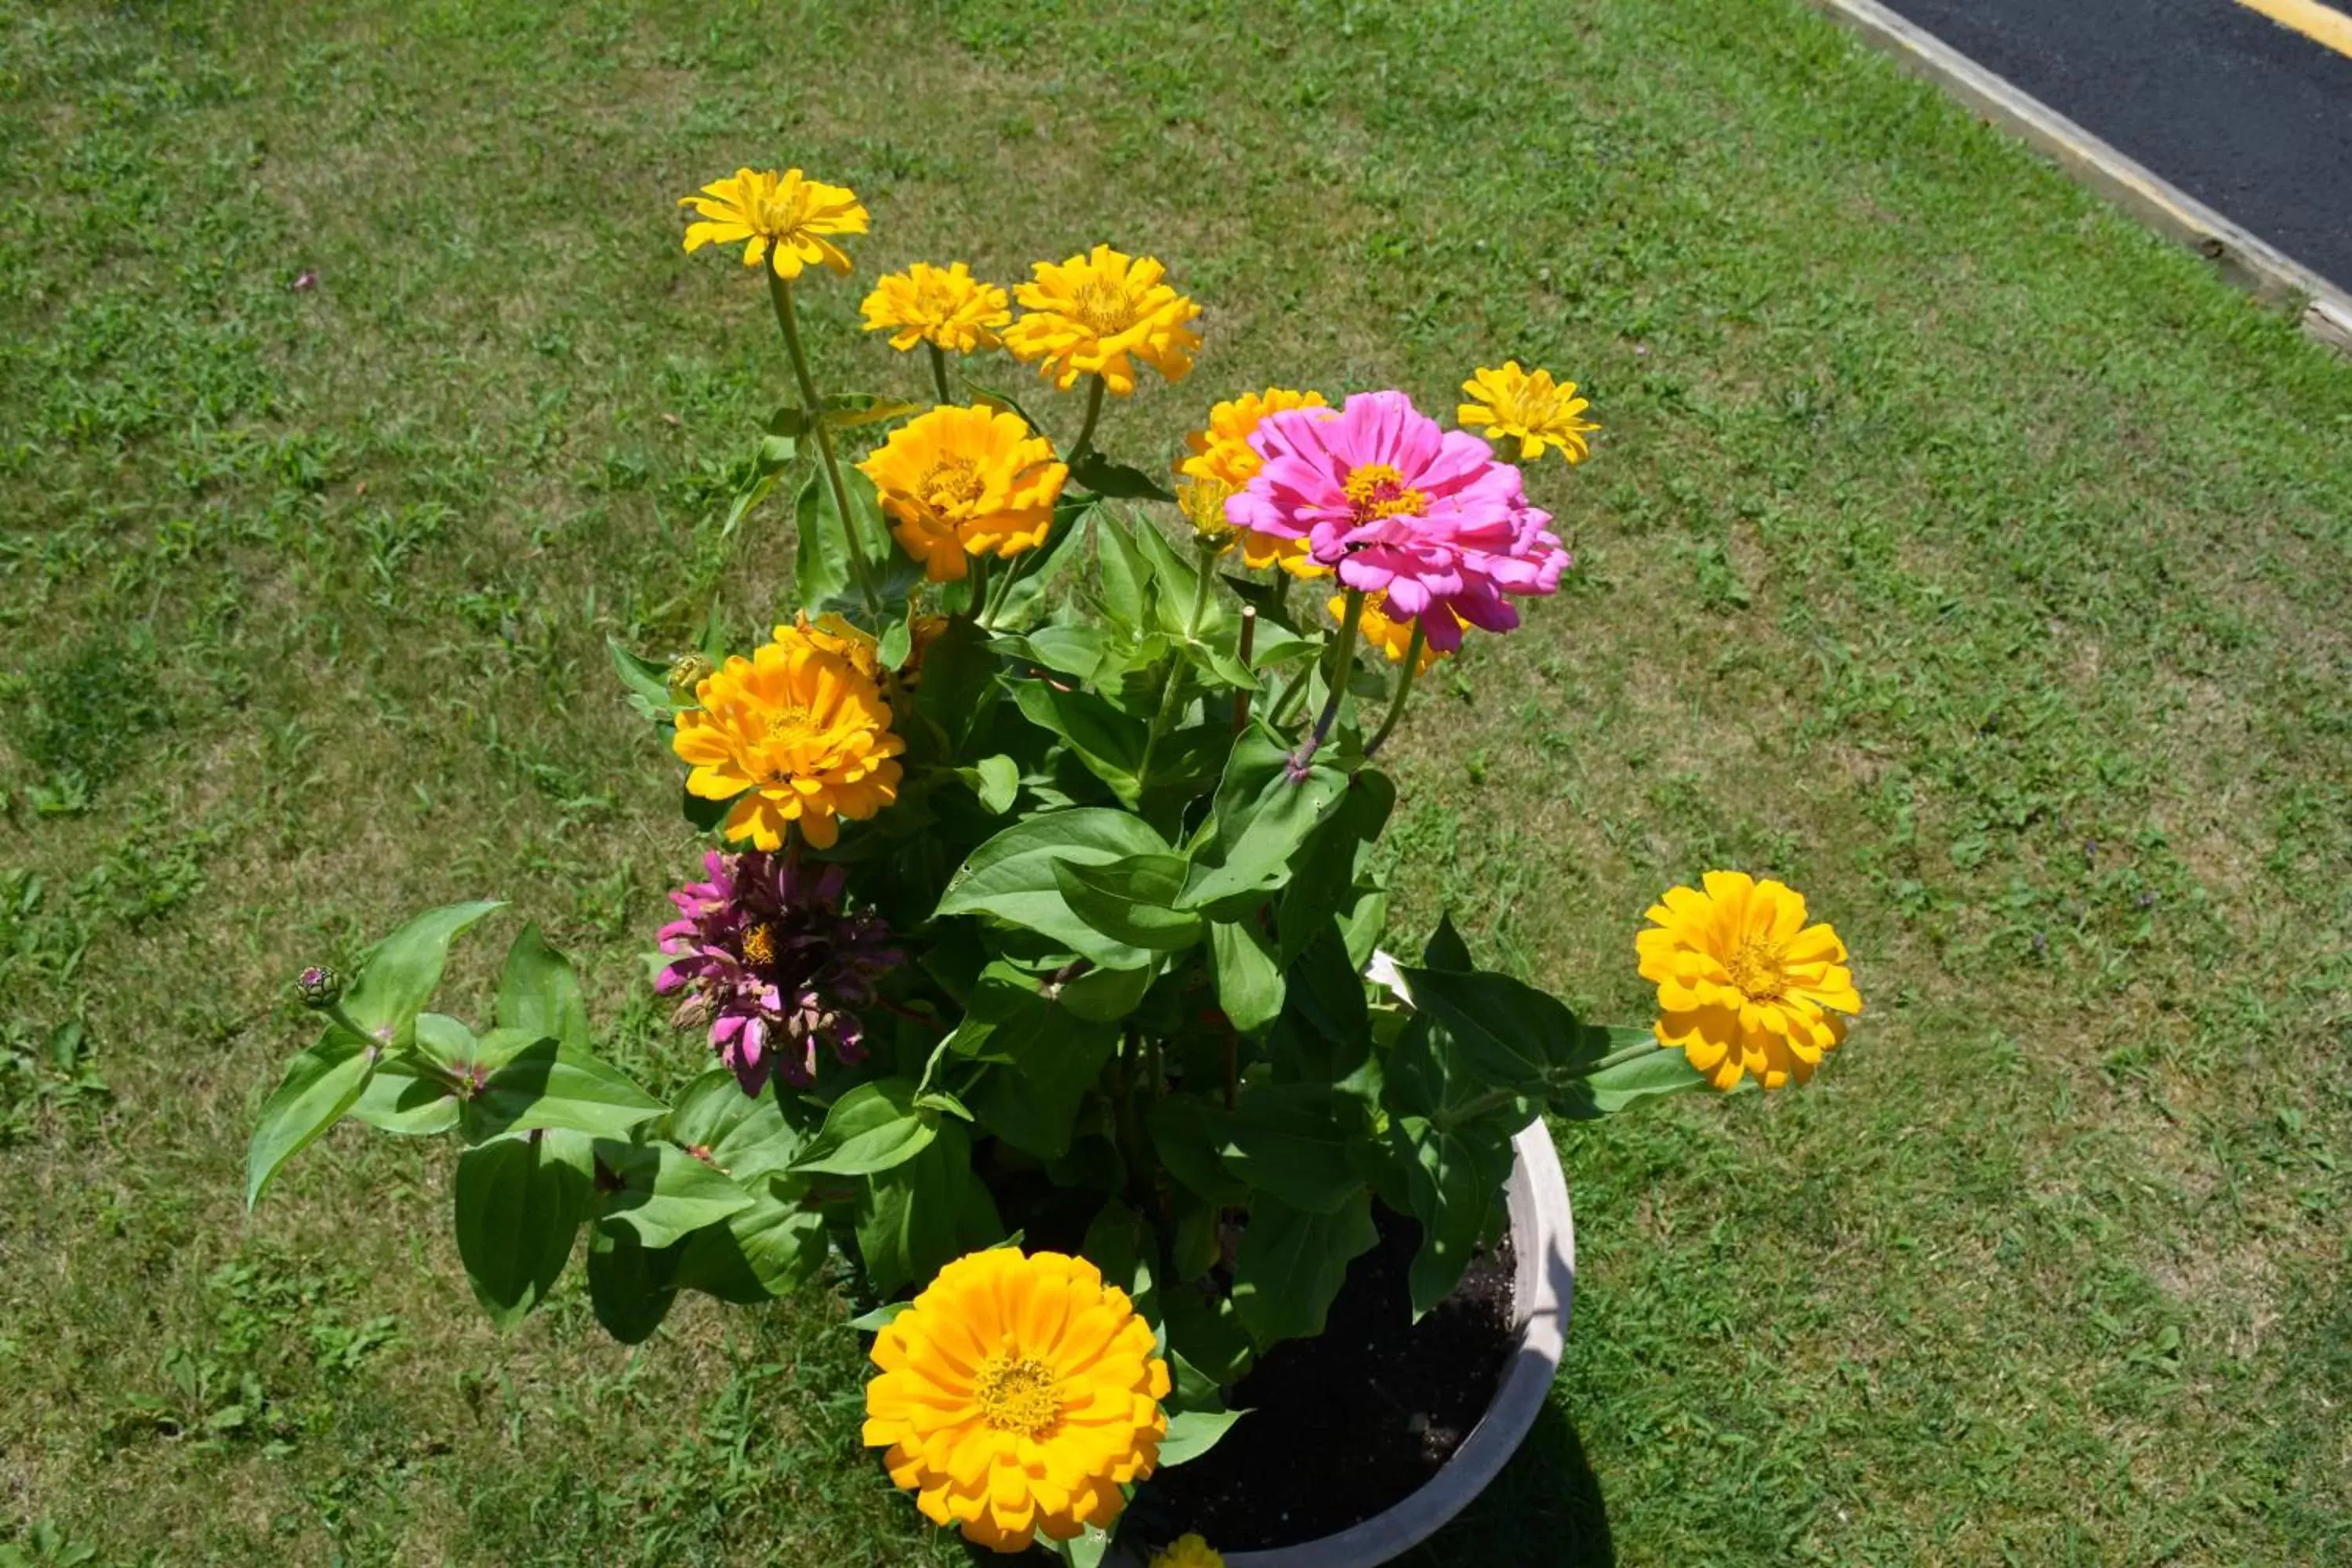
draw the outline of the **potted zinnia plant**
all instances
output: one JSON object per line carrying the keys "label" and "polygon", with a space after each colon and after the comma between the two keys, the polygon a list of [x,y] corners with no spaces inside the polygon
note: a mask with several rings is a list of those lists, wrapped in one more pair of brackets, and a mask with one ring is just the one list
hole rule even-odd
{"label": "potted zinnia plant", "polygon": [[[647,1084],[604,1059],[569,963],[530,926],[511,941],[487,1019],[429,1011],[453,941],[499,906],[467,902],[420,915],[338,973],[310,968],[297,988],[324,1026],[266,1102],[249,1152],[248,1203],[294,1153],[345,1118],[400,1135],[456,1135],[455,1243],[480,1304],[507,1327],[544,1301],[579,1250],[596,1320],[622,1342],[645,1341],[686,1290],[754,1305],[824,1279],[861,1298],[873,1364],[864,1438],[925,1516],[997,1552],[1045,1548],[1072,1562],[1374,1563],[1435,1528],[1502,1464],[1530,1422],[1556,1364],[1570,1286],[1567,1194],[1541,1117],[1590,1118],[1701,1086],[1774,1088],[1808,1078],[1860,1006],[1840,942],[1787,887],[1721,871],[1665,893],[1635,945],[1659,1013],[1635,1029],[1589,1025],[1544,992],[1478,967],[1447,924],[1394,961],[1375,847],[1397,794],[1376,763],[1423,670],[1557,588],[1569,556],[1512,462],[1588,454],[1577,389],[1514,363],[1476,371],[1451,428],[1395,391],[1261,389],[1215,403],[1162,482],[1099,447],[1106,414],[1145,379],[1189,375],[1201,311],[1153,262],[1097,245],[1006,292],[955,264],[885,276],[863,304],[866,329],[924,360],[922,401],[820,392],[803,342],[795,290],[853,267],[843,244],[869,223],[850,190],[748,169],[694,195],[685,248],[736,244],[766,285],[797,395],[767,420],[727,529],[741,528],[778,485],[794,494],[796,603],[745,647],[724,634],[660,661],[613,646],[625,690],[681,773],[684,816],[707,843],[653,943],[682,1043]],[[981,378],[1003,353],[1072,400],[1043,419]],[[1316,1479],[1312,1432],[1339,1420],[1359,1483]]]}

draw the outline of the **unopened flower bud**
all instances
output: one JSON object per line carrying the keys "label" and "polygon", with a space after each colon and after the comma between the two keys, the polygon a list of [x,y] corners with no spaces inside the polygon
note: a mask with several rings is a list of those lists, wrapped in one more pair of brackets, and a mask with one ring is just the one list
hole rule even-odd
{"label": "unopened flower bud", "polygon": [[339,973],[331,968],[324,966],[313,966],[305,969],[298,978],[296,985],[300,1000],[307,1008],[322,1009],[333,1006],[342,995],[342,982]]}
{"label": "unopened flower bud", "polygon": [[698,651],[677,655],[667,671],[667,687],[674,695],[691,697],[701,681],[713,674],[715,667],[711,659]]}

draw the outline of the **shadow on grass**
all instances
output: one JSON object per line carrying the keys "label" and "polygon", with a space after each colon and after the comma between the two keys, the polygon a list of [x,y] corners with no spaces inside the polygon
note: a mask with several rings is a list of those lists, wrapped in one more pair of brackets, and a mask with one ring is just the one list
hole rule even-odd
{"label": "shadow on grass", "polygon": [[1616,1560],[1600,1481],[1588,1462],[1580,1436],[1555,1397],[1547,1399],[1525,1441],[1494,1483],[1454,1521],[1424,1545],[1396,1560],[1395,1568],[1467,1568],[1474,1564],[1510,1564],[1514,1568],[1613,1568]]}

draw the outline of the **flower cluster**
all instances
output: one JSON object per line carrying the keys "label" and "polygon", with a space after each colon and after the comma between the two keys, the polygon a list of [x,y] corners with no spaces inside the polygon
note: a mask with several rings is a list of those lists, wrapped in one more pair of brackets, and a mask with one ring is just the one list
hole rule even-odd
{"label": "flower cluster", "polygon": [[753,850],[731,856],[713,849],[704,858],[708,879],[674,889],[669,896],[681,916],[659,931],[660,951],[671,960],[656,979],[657,994],[687,994],[674,1019],[680,1027],[708,1027],[709,1043],[749,1095],[758,1095],[772,1077],[798,1088],[813,1083],[818,1047],[850,1063],[864,1054],[860,1011],[876,1005],[877,977],[901,959],[880,920],[871,914],[844,912],[845,867],[803,864],[796,855]]}
{"label": "flower cluster", "polygon": [[1150,1475],[1168,1421],[1159,1404],[1171,1391],[1168,1364],[1157,1355],[1153,1331],[1123,1290],[1105,1283],[1098,1268],[1082,1258],[1004,1247],[971,1254],[949,1264],[877,1337],[869,1356],[881,1373],[867,1384],[864,1443],[886,1449],[885,1463],[895,1484],[913,1491],[923,1514],[996,1552],[1023,1552],[1041,1534],[1058,1542],[1113,1522],[1126,1504],[1121,1487]]}

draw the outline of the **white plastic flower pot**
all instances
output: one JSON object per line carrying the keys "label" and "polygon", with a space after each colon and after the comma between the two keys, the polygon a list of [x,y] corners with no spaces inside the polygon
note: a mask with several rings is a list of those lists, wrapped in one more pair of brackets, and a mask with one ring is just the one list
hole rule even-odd
{"label": "white plastic flower pot", "polygon": [[[1418,1489],[1381,1512],[1339,1533],[1277,1549],[1224,1553],[1227,1568],[1371,1568],[1389,1562],[1436,1533],[1494,1480],[1530,1431],[1558,1371],[1572,1305],[1575,1261],[1572,1215],[1569,1193],[1550,1133],[1539,1119],[1515,1136],[1515,1162],[1507,1187],[1507,1210],[1517,1261],[1513,1305],[1519,1343],[1482,1419],[1442,1469]],[[1141,1559],[1112,1553],[1116,1568],[1135,1568]]]}

